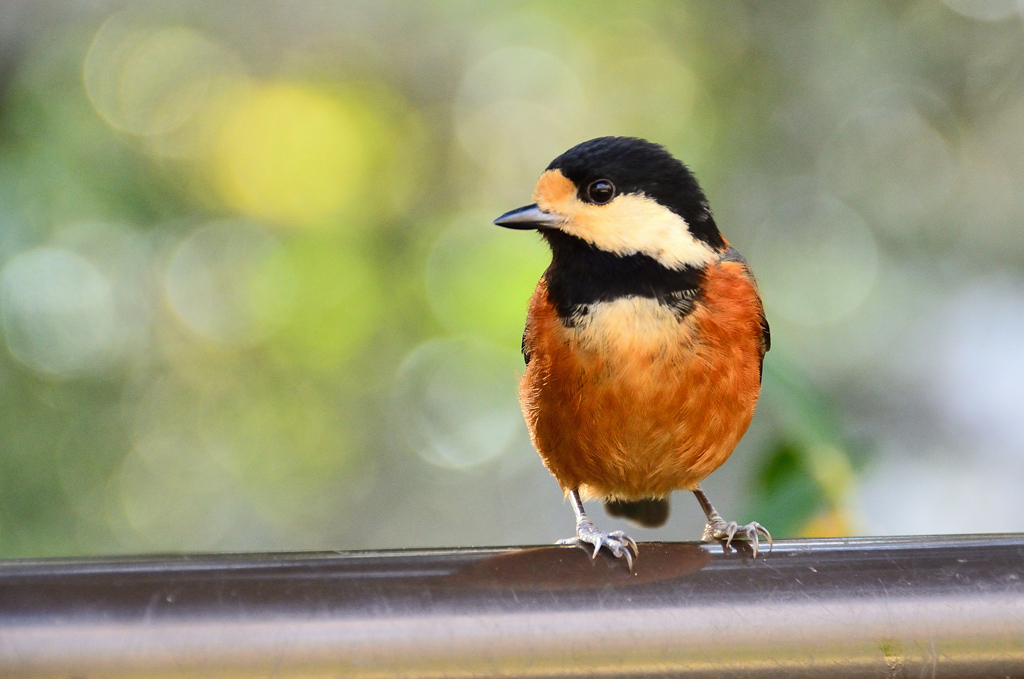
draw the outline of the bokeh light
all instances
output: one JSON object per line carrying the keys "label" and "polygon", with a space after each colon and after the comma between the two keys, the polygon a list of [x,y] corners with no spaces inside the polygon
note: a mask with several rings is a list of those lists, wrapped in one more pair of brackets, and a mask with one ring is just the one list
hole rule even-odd
{"label": "bokeh light", "polygon": [[233,507],[232,479],[201,442],[184,433],[171,431],[141,442],[124,460],[115,480],[119,502],[117,507],[133,531],[155,549],[180,549],[189,545],[201,545],[207,548],[213,547],[231,526],[238,511]]}
{"label": "bokeh light", "polygon": [[526,432],[516,397],[514,372],[519,362],[515,352],[500,351],[463,339],[429,341],[416,348],[406,359],[398,373],[395,397],[396,421],[401,423],[406,440],[412,449],[426,461],[437,466],[460,470],[467,469],[505,454]]}
{"label": "bokeh light", "polygon": [[98,372],[108,367],[116,354],[118,342],[114,302],[110,283],[92,263],[72,252],[55,248],[39,248],[19,255],[10,261],[0,274],[0,311],[9,348],[13,356],[26,365],[45,374],[56,376],[67,376],[84,372]]}
{"label": "bokeh light", "polygon": [[773,211],[761,227],[754,245],[758,276],[764,289],[768,307],[788,320],[807,325],[825,324],[840,319],[856,310],[870,292],[877,273],[878,255],[874,237],[862,218],[842,202],[820,190],[813,181],[794,179],[779,189]]}
{"label": "bokeh light", "polygon": [[195,30],[184,26],[148,26],[134,24],[127,15],[117,14],[107,20],[97,33],[84,60],[84,79],[86,90],[98,113],[115,128],[137,135],[153,136],[171,133],[182,126],[205,105],[240,67],[231,53],[215,41]]}
{"label": "bokeh light", "polygon": [[955,173],[953,155],[947,140],[907,103],[865,108],[856,112],[840,126],[826,146],[820,163],[829,188],[863,213],[872,217],[875,225],[885,230],[906,232],[933,226],[934,215],[941,209],[952,187]]}
{"label": "bokeh light", "polygon": [[358,119],[338,97],[309,86],[285,83],[273,83],[257,87],[241,96],[226,116],[219,136],[216,154],[218,188],[228,206],[245,214],[298,226],[317,225],[336,214],[349,202],[358,198],[368,179],[370,145],[365,137],[369,131],[360,127]]}
{"label": "bokeh light", "polygon": [[[221,222],[204,226],[188,236],[176,249],[168,264],[165,283],[167,300],[180,319],[193,331],[203,337],[223,343],[255,343],[266,329],[254,315],[256,305],[254,286],[255,279],[267,266],[279,246],[270,236],[253,225],[242,222]],[[277,289],[287,296],[289,281],[284,280]]]}

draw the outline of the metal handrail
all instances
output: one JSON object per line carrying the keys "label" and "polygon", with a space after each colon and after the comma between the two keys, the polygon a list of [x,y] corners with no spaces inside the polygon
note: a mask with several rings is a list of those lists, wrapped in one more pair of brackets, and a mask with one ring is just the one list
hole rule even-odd
{"label": "metal handrail", "polygon": [[643,543],[634,571],[604,553],[594,560],[577,547],[549,547],[286,554],[211,555],[0,562],[0,677],[543,677],[566,676],[939,677],[1024,676],[1024,535],[781,540],[755,560],[745,546],[726,552],[722,546],[690,543]]}

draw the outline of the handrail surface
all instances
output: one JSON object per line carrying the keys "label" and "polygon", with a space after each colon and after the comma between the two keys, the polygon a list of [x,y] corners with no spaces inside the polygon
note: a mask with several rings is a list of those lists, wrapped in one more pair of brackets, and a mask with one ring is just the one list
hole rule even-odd
{"label": "handrail surface", "polygon": [[570,547],[545,547],[280,554],[188,555],[0,562],[0,677],[559,677],[563,676],[788,677],[1024,677],[1024,535],[1012,535],[786,540],[754,559],[744,544],[739,552],[697,543],[644,543],[632,574],[624,561]]}

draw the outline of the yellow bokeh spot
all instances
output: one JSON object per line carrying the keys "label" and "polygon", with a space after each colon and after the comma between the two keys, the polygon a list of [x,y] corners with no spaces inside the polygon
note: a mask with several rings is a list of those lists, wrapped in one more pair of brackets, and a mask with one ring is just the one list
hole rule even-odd
{"label": "yellow bokeh spot", "polygon": [[799,532],[800,536],[810,538],[843,537],[853,535],[854,531],[851,520],[846,511],[838,509],[833,509],[812,518],[802,526]]}
{"label": "yellow bokeh spot", "polygon": [[215,171],[218,191],[228,206],[242,213],[294,226],[319,227],[357,197],[367,178],[369,161],[367,145],[357,114],[349,110],[340,98],[314,88],[295,84],[277,83],[253,88],[238,100],[226,116],[216,147]]}

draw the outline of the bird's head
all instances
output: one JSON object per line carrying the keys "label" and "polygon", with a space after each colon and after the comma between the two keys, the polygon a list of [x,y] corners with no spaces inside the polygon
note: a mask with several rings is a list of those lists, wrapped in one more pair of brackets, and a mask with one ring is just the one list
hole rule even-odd
{"label": "bird's head", "polygon": [[630,137],[601,137],[577,145],[556,158],[538,180],[533,197],[535,203],[504,214],[494,222],[500,226],[517,229],[538,229],[555,246],[556,234],[564,234],[581,240],[602,251],[623,256],[647,255],[669,269],[702,266],[714,259],[729,246],[717,229],[704,194],[689,169],[660,145]]}

